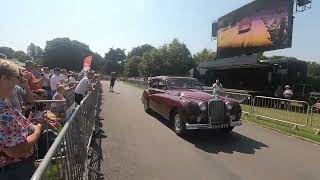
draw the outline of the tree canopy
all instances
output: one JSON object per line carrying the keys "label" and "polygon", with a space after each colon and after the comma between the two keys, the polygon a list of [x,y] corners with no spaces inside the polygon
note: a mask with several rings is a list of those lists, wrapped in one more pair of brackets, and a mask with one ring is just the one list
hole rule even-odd
{"label": "tree canopy", "polygon": [[191,54],[186,45],[180,42],[175,38],[171,43],[160,46],[162,47],[152,49],[150,52],[144,53],[143,59],[139,65],[139,73],[141,76],[170,75],[187,75],[188,72],[194,65]]}
{"label": "tree canopy", "polygon": [[64,68],[72,70],[81,70],[83,66],[83,58],[92,53],[89,47],[89,46],[81,42],[75,40],[71,40],[68,38],[57,38],[52,40],[51,40],[46,43],[44,55],[43,64],[51,68],[60,67],[60,68]]}
{"label": "tree canopy", "polygon": [[139,56],[134,56],[129,58],[128,58],[126,63],[124,67],[124,73],[126,77],[138,77],[140,75],[139,72],[139,65],[143,60],[143,58]]}
{"label": "tree canopy", "polygon": [[128,54],[128,58],[130,58],[136,56],[142,57],[144,54],[145,53],[151,52],[154,48],[155,49],[154,47],[148,44],[146,44],[136,47],[134,47]]}
{"label": "tree canopy", "polygon": [[104,69],[106,74],[110,74],[111,72],[122,73],[124,68],[124,65],[126,61],[126,58],[125,49],[116,48],[118,49],[116,49],[110,48],[108,52],[106,53],[104,58],[105,62],[105,66]]}
{"label": "tree canopy", "polygon": [[1,53],[7,56],[8,59],[12,59],[14,55],[14,51],[15,52],[12,48],[8,47],[0,47],[0,53]]}
{"label": "tree canopy", "polygon": [[213,50],[209,50],[206,48],[201,51],[197,53],[193,56],[194,62],[196,64],[201,63],[199,62],[204,62],[214,60],[216,59],[216,52],[212,51]]}
{"label": "tree canopy", "polygon": [[21,62],[25,62],[27,60],[31,60],[31,57],[27,55],[24,51],[15,51],[13,57],[17,59]]}
{"label": "tree canopy", "polygon": [[33,58],[35,60],[41,60],[43,55],[43,51],[41,47],[40,49],[40,47],[35,45],[36,44],[31,43],[27,48],[27,54],[28,56]]}

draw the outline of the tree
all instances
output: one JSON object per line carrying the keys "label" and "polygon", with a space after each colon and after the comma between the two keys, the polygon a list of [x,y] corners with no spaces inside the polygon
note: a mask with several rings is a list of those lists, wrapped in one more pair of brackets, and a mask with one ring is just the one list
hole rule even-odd
{"label": "tree", "polygon": [[13,56],[13,58],[15,58],[19,60],[21,62],[26,62],[24,61],[29,60],[33,59],[29,56],[23,51],[16,51]]}
{"label": "tree", "polygon": [[316,62],[308,62],[308,75],[312,77],[316,77],[316,76],[320,77],[320,64],[319,64]]}
{"label": "tree", "polygon": [[27,48],[27,55],[31,57],[35,57],[36,55],[36,47],[32,42]]}
{"label": "tree", "polygon": [[138,56],[134,56],[132,57],[127,59],[127,61],[124,67],[124,72],[126,77],[138,77],[139,75],[139,65],[143,60],[143,58]]}
{"label": "tree", "polygon": [[101,72],[103,71],[104,61],[104,60],[101,55],[97,53],[93,53],[92,65],[91,65],[93,70],[98,71],[96,72]]}
{"label": "tree", "polygon": [[35,45],[36,44],[31,43],[27,48],[27,55],[31,57],[35,60],[39,60],[41,59],[43,55],[43,51],[40,47]]}
{"label": "tree", "polygon": [[142,76],[150,76],[165,75],[166,67],[165,63],[165,59],[162,53],[159,49],[155,49],[150,52],[151,53],[146,53],[144,54],[142,62],[139,65],[139,74]]}
{"label": "tree", "polygon": [[7,47],[0,47],[0,53],[5,54],[6,55],[8,59],[12,59],[15,51],[11,48]]}
{"label": "tree", "polygon": [[204,49],[201,51],[195,54],[193,58],[195,64],[197,64],[201,62],[204,62],[214,60],[216,59],[216,52],[214,52],[211,50],[209,50],[205,48],[206,49]]}
{"label": "tree", "polygon": [[0,59],[7,59],[7,56],[4,54],[0,53]]}
{"label": "tree", "polygon": [[191,55],[188,49],[185,44],[181,43],[175,38],[170,44],[165,44],[159,48],[151,50],[149,53],[144,53],[143,57],[143,61],[139,65],[139,71],[140,75],[144,76],[148,76],[150,75],[154,76],[159,75],[173,75],[182,76],[187,75],[189,70],[194,67],[194,63]]}
{"label": "tree", "polygon": [[136,47],[134,47],[128,54],[128,58],[130,58],[136,56],[142,57],[144,54],[145,53],[151,52],[154,48],[155,49],[154,47],[148,44],[146,44]]}
{"label": "tree", "polygon": [[44,54],[43,65],[47,66],[51,68],[59,67],[60,68],[65,68],[71,70],[81,70],[83,67],[83,59],[88,55],[92,54],[91,50],[90,50],[89,46],[81,42],[75,40],[71,40],[68,38],[57,38],[46,42],[45,50]]}
{"label": "tree", "polygon": [[106,53],[104,58],[105,60],[105,67],[104,69],[107,74],[110,74],[111,72],[122,73],[124,68],[125,60],[126,62],[126,57],[125,50],[123,49],[118,48],[116,49],[110,48],[108,52]]}
{"label": "tree", "polygon": [[[182,76],[187,75],[188,71],[192,68],[193,68],[195,64],[194,63],[190,52],[184,43],[179,42],[176,38],[167,46],[167,54],[168,55],[164,54],[164,58],[166,58],[167,72],[165,72],[169,75],[175,75]],[[162,51],[165,52],[165,49]]]}

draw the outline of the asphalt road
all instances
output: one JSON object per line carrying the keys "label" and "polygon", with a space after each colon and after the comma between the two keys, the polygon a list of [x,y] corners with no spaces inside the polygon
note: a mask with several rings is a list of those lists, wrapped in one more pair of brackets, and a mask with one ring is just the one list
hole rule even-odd
{"label": "asphalt road", "polygon": [[142,89],[120,82],[116,83],[115,93],[108,93],[108,82],[103,82],[104,93],[102,102],[103,130],[106,136],[102,141],[103,159],[102,170],[107,180],[182,180],[258,180],[320,180],[320,146],[290,137],[250,124],[246,124],[235,129],[233,133],[226,135],[220,135],[216,133],[200,131],[190,134],[183,138],[177,136],[168,126],[165,120],[156,115],[149,115],[144,112],[141,100]]}

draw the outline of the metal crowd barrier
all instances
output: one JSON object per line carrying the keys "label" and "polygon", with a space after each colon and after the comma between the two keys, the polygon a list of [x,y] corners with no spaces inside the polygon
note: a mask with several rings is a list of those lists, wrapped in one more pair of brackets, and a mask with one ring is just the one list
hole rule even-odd
{"label": "metal crowd barrier", "polygon": [[228,98],[234,99],[235,100],[239,102],[241,106],[241,108],[243,112],[243,113],[248,114],[252,112],[253,111],[252,106],[253,97],[251,95],[247,94],[236,93],[230,92],[225,92],[225,96]]}
{"label": "metal crowd barrier", "polygon": [[311,108],[310,122],[310,126],[316,130],[316,135],[320,133],[320,103],[316,103],[318,104],[314,104]]}
{"label": "metal crowd barrier", "polygon": [[308,103],[303,101],[291,100],[276,98],[267,97],[261,96],[256,96],[253,101],[253,114],[257,116],[255,117],[260,117],[269,119],[286,123],[291,124],[297,126],[307,126],[308,124],[309,111],[310,107]]}
{"label": "metal crowd barrier", "polygon": [[[31,179],[33,180],[48,179],[65,179],[67,180],[82,179],[86,178],[86,175],[90,168],[87,162],[87,157],[93,132],[95,127],[95,118],[98,95],[99,91],[95,91],[87,95],[79,106],[77,106],[74,112],[71,116],[66,122],[62,129],[37,169],[33,175]],[[99,171],[95,173],[101,174]]]}
{"label": "metal crowd barrier", "polygon": [[146,83],[148,82],[140,79],[134,79],[130,78],[126,80],[128,81],[127,82],[135,84],[140,86],[147,87],[148,84]]}
{"label": "metal crowd barrier", "polygon": [[[64,100],[36,100],[34,101],[35,105],[34,114],[35,119],[44,117],[43,118],[47,120],[46,125],[36,145],[34,155],[33,157],[35,161],[41,161],[44,157],[53,142],[55,137],[59,132],[64,124],[65,120],[66,105]],[[55,103],[57,104],[62,103],[63,108],[63,112],[59,113],[53,112],[51,110],[51,105]],[[56,125],[53,127],[50,124]],[[42,115],[43,116],[38,116],[38,115]]]}

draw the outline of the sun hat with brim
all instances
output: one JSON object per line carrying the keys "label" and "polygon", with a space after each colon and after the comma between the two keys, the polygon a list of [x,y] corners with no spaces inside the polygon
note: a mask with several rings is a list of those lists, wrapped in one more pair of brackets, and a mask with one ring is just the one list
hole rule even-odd
{"label": "sun hat with brim", "polygon": [[288,85],[286,85],[285,88],[290,88],[290,86]]}
{"label": "sun hat with brim", "polygon": [[32,61],[28,60],[25,62],[25,66],[35,65],[36,64]]}

